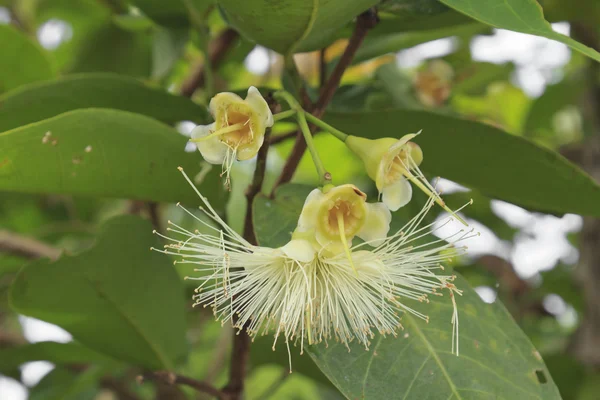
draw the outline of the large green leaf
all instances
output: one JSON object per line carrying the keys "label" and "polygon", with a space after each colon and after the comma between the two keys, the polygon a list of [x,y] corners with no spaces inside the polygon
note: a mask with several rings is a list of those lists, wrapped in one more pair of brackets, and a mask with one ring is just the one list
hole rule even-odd
{"label": "large green leaf", "polygon": [[28,400],[92,400],[96,397],[98,390],[98,380],[109,371],[96,367],[91,367],[81,372],[76,372],[65,367],[60,367],[54,369],[40,380],[29,392]]}
{"label": "large green leaf", "polygon": [[503,200],[537,210],[562,213],[573,213],[600,216],[600,187],[582,170],[555,152],[540,147],[525,139],[510,135],[489,125],[422,111],[391,110],[363,113],[328,113],[325,120],[346,133],[373,138],[386,137],[399,137],[406,133],[424,131],[414,141],[422,147],[425,156],[422,167],[431,177],[441,176],[478,190],[486,196]]}
{"label": "large green leaf", "polygon": [[460,276],[454,282],[465,293],[457,299],[460,325],[460,353],[458,357],[451,353],[451,331],[450,318],[452,307],[447,297],[433,296],[429,303],[407,302],[409,306],[427,314],[431,321],[427,323],[407,313],[402,318],[404,329],[397,338],[378,335],[374,338],[368,351],[358,344],[350,343],[350,351],[342,344],[330,343],[328,347],[324,345],[310,346],[306,349],[321,369],[348,398],[411,399],[445,400],[450,399],[517,399],[521,400],[536,399],[542,400],[561,399],[558,390],[540,356],[503,306],[499,303],[485,304]]}
{"label": "large green leaf", "polygon": [[40,46],[36,44],[24,35],[9,25],[0,25],[0,61],[0,93],[7,91],[28,83],[52,78],[54,74],[50,61],[48,57]]}
{"label": "large green leaf", "polygon": [[39,342],[16,347],[12,347],[0,349],[0,373],[6,373],[17,369],[24,363],[35,361],[48,361],[56,365],[82,364],[93,363],[104,363],[111,362],[111,359],[88,348],[73,342],[66,343],[48,342]]}
{"label": "large green leaf", "polygon": [[438,39],[452,36],[473,35],[490,28],[478,23],[470,23],[461,25],[423,31],[394,33],[385,35],[367,36],[363,44],[357,52],[352,61],[355,64],[389,53],[393,53],[419,44]]}
{"label": "large green leaf", "polygon": [[[349,399],[425,399],[429,400],[514,398],[519,399],[560,399],[558,392],[539,354],[501,304],[486,305],[460,275],[454,282],[465,293],[457,297],[460,325],[460,357],[451,354],[452,342],[452,304],[448,297],[431,296],[429,303],[403,299],[408,306],[429,316],[429,324],[409,314],[404,314],[402,321],[405,329],[397,338],[376,336],[367,352],[361,344],[351,343],[349,352],[345,345],[332,341],[327,345],[304,346],[317,365],[342,393]],[[290,238],[285,229],[279,229],[273,234],[273,227],[287,227],[295,225],[308,187],[288,185],[280,188],[274,200],[256,199],[254,213],[255,232],[261,245],[277,246]]]}
{"label": "large green leaf", "polygon": [[169,124],[184,120],[191,120],[198,123],[207,123],[210,117],[205,107],[196,104],[187,98],[170,94],[163,90],[150,87],[135,79],[113,74],[93,73],[73,75],[58,80],[33,84],[25,86],[0,96],[0,132],[55,116],[68,111],[83,108],[111,108],[146,115]]}
{"label": "large green leaf", "polygon": [[228,20],[243,35],[251,40],[284,54],[316,50],[332,42],[337,31],[359,14],[378,2],[375,0],[310,0],[306,1],[286,0],[278,1],[276,4],[269,0],[248,0],[244,1],[230,0],[220,0],[218,1]]}
{"label": "large green leaf", "polygon": [[185,302],[182,284],[175,270],[170,267],[163,256],[149,250],[150,245],[159,245],[157,238],[153,235],[150,223],[133,216],[121,216],[106,223],[95,247],[75,257],[64,256],[56,262],[38,261],[25,267],[16,278],[10,290],[10,297],[13,308],[18,312],[61,326],[72,334],[74,338],[86,346],[115,358],[148,368],[171,368],[188,352],[185,336]]}
{"label": "large green leaf", "polygon": [[[187,140],[173,129],[151,118],[123,111],[100,109],[84,109],[73,111],[0,134],[0,190],[39,193],[59,193],[128,198],[157,201],[197,203],[196,195],[182,179],[177,167],[182,166],[191,177],[197,176],[203,165],[208,168],[198,153],[185,153],[184,148]],[[199,189],[216,204],[223,194],[219,176],[220,168],[213,168],[203,179]]]}
{"label": "large green leaf", "polygon": [[551,25],[544,18],[543,11],[540,5],[534,0],[439,0],[444,4],[479,21],[495,27],[544,37],[561,42],[597,61],[600,61],[600,53],[593,49],[584,45],[565,35],[553,31]]}

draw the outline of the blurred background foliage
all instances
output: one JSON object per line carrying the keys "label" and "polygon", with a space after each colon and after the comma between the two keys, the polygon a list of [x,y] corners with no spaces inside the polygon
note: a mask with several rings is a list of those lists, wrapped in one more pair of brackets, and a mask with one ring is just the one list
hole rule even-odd
{"label": "blurred background foliage", "polygon": [[[211,121],[205,107],[213,94],[222,91],[243,92],[252,84],[264,93],[279,88],[293,89],[294,81],[285,67],[282,53],[293,57],[312,99],[339,60],[353,31],[353,17],[376,5],[380,19],[357,52],[324,116],[335,126],[371,137],[405,134],[423,128],[424,170],[442,178],[438,184],[452,208],[475,200],[463,213],[482,234],[470,242],[468,254],[453,265],[487,303],[501,301],[541,354],[564,400],[598,399],[600,355],[600,188],[563,157],[600,179],[600,65],[569,39],[600,50],[600,4],[594,0],[539,0],[553,29],[540,35],[555,38],[554,30],[569,36],[561,42],[500,29],[503,21],[489,21],[455,11],[468,1],[390,0],[324,1],[310,31],[303,31],[312,10],[302,1],[282,1],[283,7],[259,7],[269,1],[143,0],[0,0],[0,399],[87,399],[202,398],[188,388],[135,383],[143,368],[170,369],[220,387],[226,384],[232,329],[214,322],[209,309],[190,310],[193,285],[180,279],[190,273],[183,265],[171,270],[161,257],[146,250],[157,243],[151,225],[162,230],[168,219],[191,229],[197,228],[174,202],[196,205],[195,194],[185,186],[174,167],[182,164],[191,175],[203,174],[200,188],[235,230],[242,231],[246,201],[244,193],[252,177],[253,161],[235,164],[231,193],[222,189],[216,169],[209,170],[185,138],[196,124]],[[306,356],[294,358],[296,373],[287,374],[287,356],[281,349],[272,353],[270,340],[259,339],[253,344],[246,399],[337,399],[343,397]],[[337,184],[353,182],[374,197],[377,192],[357,159],[338,141],[324,134],[314,138]],[[294,123],[278,123],[274,128],[264,191],[269,193],[293,145]],[[305,154],[292,182],[316,186],[317,180],[311,160]],[[536,16],[525,7],[517,12],[534,25]],[[408,207],[397,214],[400,220],[416,210]],[[506,28],[524,31],[507,19]],[[511,141],[499,132],[528,140]],[[441,216],[434,208],[431,223]]]}

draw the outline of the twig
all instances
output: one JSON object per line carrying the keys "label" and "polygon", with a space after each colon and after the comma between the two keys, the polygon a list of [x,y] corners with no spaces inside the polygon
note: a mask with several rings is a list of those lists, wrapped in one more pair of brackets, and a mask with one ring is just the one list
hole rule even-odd
{"label": "twig", "polygon": [[254,232],[253,224],[252,220],[253,216],[252,209],[252,204],[255,197],[261,191],[264,179],[266,168],[266,161],[270,143],[270,128],[266,130],[264,137],[264,142],[257,154],[257,158],[255,170],[252,183],[247,189],[245,194],[247,201],[246,213],[244,227],[244,238],[256,246],[257,242]]}
{"label": "twig", "polygon": [[[315,105],[311,107],[307,104],[302,104],[315,116],[320,118],[328,105],[332,99],[335,92],[338,87],[344,72],[350,64],[356,52],[362,43],[368,32],[372,28],[377,24],[378,18],[375,9],[371,9],[359,15],[357,19],[354,31],[347,45],[334,70],[321,89],[320,95]],[[275,189],[280,185],[289,182],[292,178],[298,166],[307,146],[300,131],[297,132],[295,144],[275,184],[271,193],[271,197],[274,197]]]}
{"label": "twig", "polygon": [[[234,29],[227,29],[211,42],[208,47],[209,59],[209,63],[212,67],[214,71],[222,61],[229,50],[235,42],[239,35]],[[181,95],[190,98],[199,87],[203,86],[205,78],[204,69],[205,65],[204,62],[199,62],[194,66],[192,67],[192,71],[182,84],[181,89]]]}
{"label": "twig", "polygon": [[62,250],[51,246],[47,244],[32,238],[24,236],[4,230],[0,230],[0,251],[9,253],[31,259],[43,258],[46,257],[53,261],[57,260],[61,256]]}
{"label": "twig", "polygon": [[325,86],[327,77],[327,73],[326,69],[327,67],[325,58],[326,54],[326,48],[324,48],[320,50],[319,55],[319,87],[322,88]]}
{"label": "twig", "polygon": [[224,399],[224,393],[207,383],[200,381],[168,371],[153,371],[155,372],[146,373],[142,375],[138,376],[138,382],[143,383],[145,380],[163,383],[167,385],[182,385],[190,387],[200,392],[209,394],[219,399]]}

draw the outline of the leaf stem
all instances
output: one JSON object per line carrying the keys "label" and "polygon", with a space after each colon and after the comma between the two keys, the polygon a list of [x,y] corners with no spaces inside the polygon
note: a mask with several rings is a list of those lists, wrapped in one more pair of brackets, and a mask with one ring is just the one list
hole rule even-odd
{"label": "leaf stem", "polygon": [[305,113],[305,116],[308,121],[318,127],[326,131],[344,143],[349,135],[337,129],[321,120],[315,116],[309,113]]}
{"label": "leaf stem", "polygon": [[290,108],[296,112],[296,117],[299,127],[311,156],[319,177],[319,182],[321,186],[331,183],[331,174],[327,172],[319,156],[313,140],[312,134],[308,125],[306,117],[306,113],[304,110],[292,95],[284,91],[279,91],[274,93],[274,97],[278,100],[286,101],[290,107]]}
{"label": "leaf stem", "polygon": [[278,113],[273,115],[274,122],[275,121],[279,121],[290,117],[295,115],[297,112],[296,110],[292,109],[293,110],[289,110]]}

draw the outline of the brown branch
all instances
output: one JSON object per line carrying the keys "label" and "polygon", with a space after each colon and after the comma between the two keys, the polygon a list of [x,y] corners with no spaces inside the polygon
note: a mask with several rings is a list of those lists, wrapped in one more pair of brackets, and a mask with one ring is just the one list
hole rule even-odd
{"label": "brown branch", "polygon": [[253,216],[252,207],[253,201],[256,195],[261,191],[264,179],[266,168],[266,161],[270,143],[270,128],[265,132],[263,145],[261,147],[258,152],[255,170],[252,183],[250,185],[247,189],[245,194],[247,202],[246,212],[243,237],[251,243],[256,245],[257,241],[254,232],[253,224],[252,220]]}
{"label": "brown branch", "polygon": [[[368,32],[372,28],[378,23],[377,12],[373,9],[369,9],[357,17],[355,28],[351,37],[344,51],[332,73],[321,90],[319,98],[314,105],[304,104],[302,105],[315,116],[320,118],[331,101],[345,71],[349,66],[356,52],[362,43]],[[306,149],[306,143],[301,132],[297,131],[296,141],[279,177],[274,186],[270,197],[273,197],[276,188],[280,185],[289,182],[292,178]],[[311,131],[315,129],[312,125]]]}
{"label": "brown branch", "polygon": [[62,250],[51,246],[47,244],[32,238],[24,236],[4,230],[0,230],[0,251],[31,259],[44,258],[48,258],[53,261],[57,260],[62,253]]}
{"label": "brown branch", "polygon": [[320,50],[319,55],[319,87],[322,88],[325,86],[327,77],[327,72],[326,70],[327,66],[325,57],[326,55],[326,48],[324,48]]}
{"label": "brown branch", "polygon": [[[209,44],[209,53],[210,65],[215,70],[224,59],[229,50],[233,45],[239,36],[235,30],[228,28]],[[191,97],[198,88],[203,86],[205,78],[204,70],[205,62],[201,61],[194,65],[190,74],[184,81],[181,87],[181,95],[187,97]]]}
{"label": "brown branch", "polygon": [[138,376],[138,382],[142,383],[145,381],[152,381],[169,385],[182,385],[190,387],[200,392],[209,394],[219,399],[225,399],[224,393],[207,383],[196,380],[185,376],[179,375],[169,371],[155,371]]}

